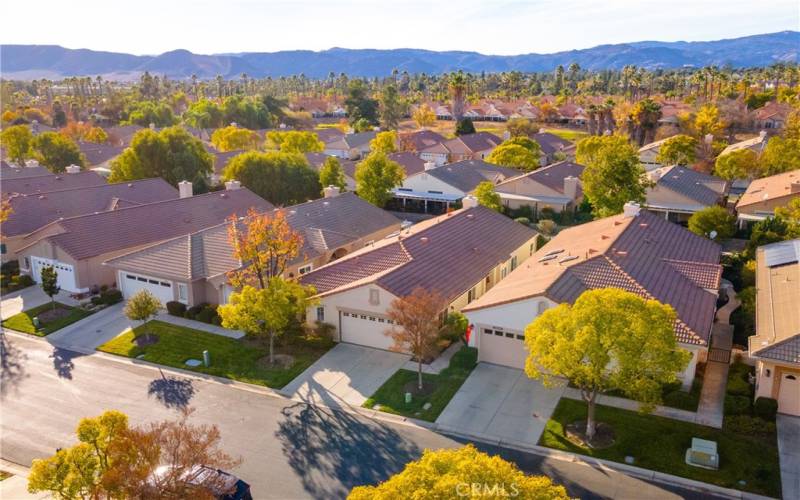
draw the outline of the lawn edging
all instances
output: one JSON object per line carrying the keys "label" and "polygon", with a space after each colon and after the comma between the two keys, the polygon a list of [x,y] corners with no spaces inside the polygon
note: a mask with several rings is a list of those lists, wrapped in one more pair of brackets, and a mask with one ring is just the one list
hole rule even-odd
{"label": "lawn edging", "polygon": [[673,486],[678,486],[702,493],[711,493],[726,496],[733,499],[774,500],[774,498],[715,485],[695,480],[612,461],[549,448],[538,445],[526,445],[499,439],[489,439],[481,436],[454,430],[448,427],[434,424],[432,430],[451,436],[467,440],[480,442],[525,453],[531,453],[548,458],[595,467],[611,469],[638,478]]}

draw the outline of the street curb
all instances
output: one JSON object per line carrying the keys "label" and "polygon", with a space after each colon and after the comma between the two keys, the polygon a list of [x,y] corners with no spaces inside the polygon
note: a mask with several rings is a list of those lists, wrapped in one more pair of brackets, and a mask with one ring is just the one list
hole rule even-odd
{"label": "street curb", "polygon": [[779,500],[774,498],[715,485],[656,471],[621,463],[553,449],[537,445],[533,446],[509,442],[501,439],[486,438],[476,435],[451,430],[447,427],[437,426],[436,430],[444,434],[468,440],[475,441],[526,453],[530,453],[549,458],[573,463],[595,468],[613,470],[624,473],[630,476],[672,486],[677,486],[701,493],[721,495],[732,499],[755,500]]}

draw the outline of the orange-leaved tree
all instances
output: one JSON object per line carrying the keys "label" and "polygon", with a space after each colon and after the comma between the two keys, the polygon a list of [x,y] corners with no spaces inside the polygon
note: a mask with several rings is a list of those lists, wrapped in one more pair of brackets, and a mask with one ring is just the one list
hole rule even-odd
{"label": "orange-leaved tree", "polygon": [[422,367],[423,359],[436,353],[441,341],[441,333],[443,326],[442,315],[447,305],[445,298],[436,291],[430,291],[420,287],[415,287],[408,296],[395,299],[388,310],[386,315],[397,325],[384,333],[395,340],[391,350],[410,352],[415,356],[418,364],[418,389],[423,390]]}
{"label": "orange-leaved tree", "polygon": [[241,264],[240,268],[228,274],[233,286],[240,288],[246,285],[257,286],[262,289],[267,287],[271,278],[282,275],[290,261],[299,256],[303,243],[303,236],[293,229],[289,223],[283,210],[276,210],[262,214],[251,207],[244,218],[233,216],[229,218],[228,232],[229,240],[233,249],[233,255]]}

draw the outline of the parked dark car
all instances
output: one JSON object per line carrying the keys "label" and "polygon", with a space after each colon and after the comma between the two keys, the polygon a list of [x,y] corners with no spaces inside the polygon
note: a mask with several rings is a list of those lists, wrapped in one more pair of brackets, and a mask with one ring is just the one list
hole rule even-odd
{"label": "parked dark car", "polygon": [[[180,480],[191,486],[200,490],[204,490],[218,500],[253,500],[249,484],[235,476],[222,470],[200,465],[185,472],[181,475]],[[172,466],[166,465],[157,468],[150,482],[155,486],[159,483],[159,479],[168,474]]]}

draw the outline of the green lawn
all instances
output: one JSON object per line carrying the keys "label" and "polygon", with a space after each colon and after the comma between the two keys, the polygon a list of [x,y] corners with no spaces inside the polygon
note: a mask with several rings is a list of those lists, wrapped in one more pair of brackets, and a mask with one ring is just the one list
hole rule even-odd
{"label": "green lawn", "polygon": [[[607,449],[595,450],[580,446],[568,440],[565,435],[565,425],[586,418],[586,404],[580,401],[561,399],[538,444],[548,447],[623,463],[626,456],[635,456],[635,465],[641,467],[718,485],[776,497],[780,497],[780,477],[776,438],[773,427],[764,426],[762,436],[755,433],[734,432],[727,428],[720,430],[680,421],[603,406],[597,406],[597,420],[612,425],[616,435],[616,443]],[[690,447],[692,436],[717,442],[721,467],[719,471],[712,471],[685,465],[685,450]],[[743,486],[741,480],[747,481]]]}
{"label": "green lawn", "polygon": [[583,138],[588,136],[588,133],[584,131],[571,129],[564,129],[546,128],[545,131],[553,134],[562,138],[566,140],[575,142]]}
{"label": "green lawn", "polygon": [[77,307],[71,307],[60,303],[56,303],[56,307],[70,311],[70,314],[62,318],[45,323],[40,322],[38,330],[33,323],[33,318],[43,313],[52,309],[52,304],[48,303],[22,312],[7,319],[2,322],[2,326],[9,329],[39,336],[45,336],[67,326],[92,314],[92,313],[81,308]]}
{"label": "green lawn", "polygon": [[[291,354],[295,359],[294,363],[289,369],[268,368],[259,364],[258,360],[268,354],[268,348],[258,347],[230,338],[158,321],[151,321],[145,325],[146,330],[158,336],[158,342],[140,348],[134,342],[134,331],[130,330],[99,347],[99,351],[134,358],[142,354],[144,360],[168,366],[190,370],[274,388],[281,388],[307,368],[332,346],[332,342],[319,339],[297,339],[280,347],[276,341],[276,354],[280,353]],[[202,352],[208,349],[211,359],[211,367],[187,367],[185,361],[192,358],[202,360]],[[136,333],[143,333],[143,326],[135,328]]]}
{"label": "green lawn", "polygon": [[[435,390],[427,396],[415,396],[410,404],[406,404],[404,386],[410,382],[416,383],[418,375],[416,371],[401,369],[386,381],[362,406],[372,408],[379,403],[381,406],[380,410],[386,412],[434,422],[467,378],[476,364],[477,358],[477,351],[473,348],[469,348],[465,346],[453,356],[449,366],[437,375],[423,374],[424,383],[435,383]],[[425,411],[423,407],[427,402],[431,402],[431,407]]]}

